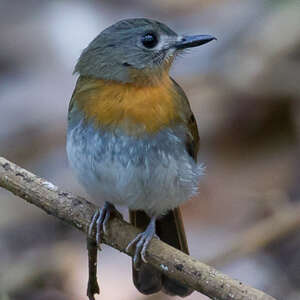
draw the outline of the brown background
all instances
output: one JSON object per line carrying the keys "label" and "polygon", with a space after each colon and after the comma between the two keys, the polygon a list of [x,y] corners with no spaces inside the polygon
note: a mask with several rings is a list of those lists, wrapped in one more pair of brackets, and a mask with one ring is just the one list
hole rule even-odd
{"label": "brown background", "polygon": [[[148,17],[162,21],[178,32],[194,34],[211,34],[218,37],[218,41],[193,50],[175,63],[171,73],[185,90],[190,100],[198,122],[201,139],[201,160],[206,164],[206,174],[200,183],[200,195],[184,205],[183,211],[191,254],[202,261],[208,261],[231,245],[244,230],[299,200],[299,151],[300,49],[300,5],[298,0],[247,0],[243,1],[215,0],[92,1],[42,0],[0,0],[0,154],[74,193],[86,196],[68,166],[65,150],[65,137],[67,108],[76,78],[72,73],[73,67],[81,51],[101,30],[120,19],[130,17]],[[85,241],[84,236],[3,190],[0,190],[0,300],[32,299],[85,299],[87,271]],[[249,256],[234,259],[219,268],[231,276],[265,291],[280,299],[291,300],[300,299],[300,232],[296,232]],[[130,259],[105,245],[101,254],[99,275],[103,299],[146,299],[137,293],[131,282]],[[186,299],[208,299],[195,293]],[[148,299],[168,299],[163,295],[157,294]]]}

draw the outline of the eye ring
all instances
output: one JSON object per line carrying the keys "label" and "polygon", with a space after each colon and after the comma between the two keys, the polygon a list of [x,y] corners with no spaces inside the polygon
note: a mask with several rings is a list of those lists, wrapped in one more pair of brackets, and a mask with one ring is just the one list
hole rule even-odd
{"label": "eye ring", "polygon": [[155,33],[151,32],[148,32],[144,34],[141,39],[141,42],[144,47],[150,49],[155,47],[158,43],[158,39]]}

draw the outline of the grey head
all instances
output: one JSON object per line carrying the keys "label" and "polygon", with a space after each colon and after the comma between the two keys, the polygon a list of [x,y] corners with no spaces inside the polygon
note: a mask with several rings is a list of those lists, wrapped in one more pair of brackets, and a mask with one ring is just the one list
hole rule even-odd
{"label": "grey head", "polygon": [[164,24],[154,20],[142,18],[136,18],[122,20],[107,28],[98,35],[88,46],[82,53],[75,67],[74,72],[84,76],[89,76],[91,77],[122,82],[133,82],[132,73],[137,71],[146,72],[152,74],[159,74],[162,69],[169,68],[175,55],[186,48],[198,46],[206,43],[216,38],[209,35],[183,36],[179,35]]}

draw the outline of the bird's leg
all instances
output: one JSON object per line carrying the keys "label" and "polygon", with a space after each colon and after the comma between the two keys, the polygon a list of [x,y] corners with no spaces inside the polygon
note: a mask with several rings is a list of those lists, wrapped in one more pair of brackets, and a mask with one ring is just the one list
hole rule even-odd
{"label": "bird's leg", "polygon": [[[105,202],[104,207],[97,210],[93,216],[92,220],[89,227],[87,241],[88,257],[89,265],[88,263],[89,275],[88,280],[87,295],[89,298],[89,300],[95,300],[94,294],[99,294],[100,291],[97,279],[97,251],[98,251],[97,247],[101,240],[101,232],[102,228],[105,234],[107,230],[106,226],[109,219],[112,214],[116,215],[122,218],[122,216],[111,203]],[[93,235],[93,229],[96,224],[96,241],[94,240]]]}
{"label": "bird's leg", "polygon": [[135,249],[135,254],[133,260],[135,268],[137,268],[140,260],[140,257],[144,263],[147,263],[146,256],[146,252],[150,242],[151,241],[153,237],[157,237],[156,234],[156,217],[152,217],[150,222],[144,232],[138,234],[128,245],[126,249],[127,253],[131,247],[136,244]]}

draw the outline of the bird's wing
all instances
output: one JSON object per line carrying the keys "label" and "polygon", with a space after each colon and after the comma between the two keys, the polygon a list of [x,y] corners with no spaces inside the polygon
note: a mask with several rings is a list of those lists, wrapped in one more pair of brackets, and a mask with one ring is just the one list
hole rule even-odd
{"label": "bird's wing", "polygon": [[75,88],[72,94],[70,102],[69,101],[68,114],[70,115],[71,112],[75,102],[76,102],[75,97],[82,89],[87,83],[88,82],[87,78],[81,76],[79,77],[78,77]]}
{"label": "bird's wing", "polygon": [[178,95],[178,99],[180,103],[184,117],[186,121],[187,129],[186,145],[186,149],[187,151],[194,160],[197,161],[197,157],[200,145],[200,139],[197,125],[196,120],[190,106],[188,99],[183,90],[177,83],[174,79],[172,79]]}

